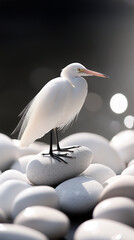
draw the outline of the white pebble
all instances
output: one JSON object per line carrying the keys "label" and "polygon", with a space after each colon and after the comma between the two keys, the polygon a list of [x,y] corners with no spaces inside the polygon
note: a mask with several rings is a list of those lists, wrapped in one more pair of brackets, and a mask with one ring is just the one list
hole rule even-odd
{"label": "white pebble", "polygon": [[1,133],[0,134],[0,168],[3,172],[4,171],[10,167],[14,161],[16,161],[18,153],[18,149],[16,148],[12,142],[12,140],[7,136]]}
{"label": "white pebble", "polygon": [[56,190],[59,197],[60,205],[61,210],[67,213],[72,214],[83,213],[88,212],[93,209],[98,202],[100,195],[103,189],[102,185],[98,182],[92,178],[84,176],[79,176],[81,177],[76,177],[68,180],[62,183],[56,187]]}
{"label": "white pebble", "polygon": [[86,221],[79,226],[76,231],[74,236],[74,240],[115,240],[133,240],[134,238],[134,229],[124,224],[114,221],[106,219],[92,219],[94,220],[90,220]]}
{"label": "white pebble", "polygon": [[120,175],[119,178],[118,178],[107,185],[102,192],[100,197],[100,201],[101,201],[108,198],[120,196],[131,198],[133,201],[134,199],[134,176],[124,175]]}
{"label": "white pebble", "polygon": [[105,138],[99,135],[91,133],[77,133],[67,137],[60,142],[61,146],[74,145],[74,144],[78,145],[82,145],[87,147],[92,150],[93,155],[93,159],[92,163],[97,163],[105,165],[111,168],[116,174],[120,174],[123,170],[125,167],[125,165],[121,158],[119,156],[117,152],[110,146],[109,141]]}
{"label": "white pebble", "polygon": [[7,217],[11,217],[13,203],[17,195],[18,194],[25,189],[30,187],[32,187],[24,182],[17,180],[10,180],[8,181],[4,182],[6,183],[1,184],[0,189],[0,208],[2,208],[5,213]]}
{"label": "white pebble", "polygon": [[33,159],[35,155],[28,155],[21,157],[14,163],[13,164],[11,167],[11,169],[13,169],[19,171],[23,173],[26,173],[26,169],[27,165],[31,160],[32,159]]}
{"label": "white pebble", "polygon": [[44,143],[40,142],[37,141],[31,144],[30,146],[26,147],[20,147],[20,140],[16,139],[12,139],[12,141],[14,145],[18,150],[18,157],[20,157],[28,155],[32,155],[37,154],[42,151],[49,149],[49,145]]}
{"label": "white pebble", "polygon": [[115,175],[117,176],[114,176],[110,178],[103,183],[103,186],[104,188],[109,184],[114,181],[115,181],[120,178],[120,175]]}
{"label": "white pebble", "polygon": [[124,197],[113,197],[115,198],[110,198],[103,201],[98,204],[95,208],[93,212],[93,218],[102,218],[109,219],[126,224],[126,225],[130,225],[130,226],[134,227],[134,201],[128,198]]}
{"label": "white pebble", "polygon": [[126,169],[122,171],[121,175],[130,175],[134,176],[134,165],[132,165],[126,168]]}
{"label": "white pebble", "polygon": [[58,210],[52,208],[39,206],[35,206],[27,208],[20,213],[15,219],[14,223],[17,224],[27,226],[34,229],[39,231],[48,236],[48,238],[53,239],[55,239],[60,238],[65,236],[69,229],[70,221],[69,223],[69,218],[63,213]]}
{"label": "white pebble", "polygon": [[94,164],[96,163],[92,164],[80,175],[84,176],[88,176],[93,178],[102,184],[108,179],[116,175],[114,171],[110,168],[104,165],[100,164]]}
{"label": "white pebble", "polygon": [[121,158],[126,164],[134,158],[134,130],[125,130],[118,133],[118,134],[113,137],[110,143],[111,146],[117,151]]}
{"label": "white pebble", "polygon": [[132,159],[128,164],[128,166],[134,165],[134,159]]}
{"label": "white pebble", "polygon": [[35,156],[30,162],[27,167],[27,176],[30,182],[31,182],[36,185],[44,184],[46,185],[50,185],[52,186],[60,183],[67,179],[74,177],[78,175],[82,172],[88,167],[92,160],[92,154],[90,150],[88,148],[84,147],[78,147],[80,148],[76,148],[72,149],[74,153],[69,153],[72,158],[64,158],[64,160],[68,163],[60,162],[58,161],[49,156],[42,156],[42,154],[41,153]]}
{"label": "white pebble", "polygon": [[24,174],[16,170],[7,170],[0,175],[0,184],[4,183],[5,181],[12,180],[14,179],[15,181],[15,179],[18,180],[25,182],[29,184],[30,184],[29,180],[27,178],[26,174]]}
{"label": "white pebble", "polygon": [[46,236],[39,232],[35,230],[24,226],[20,226],[15,224],[0,224],[0,239],[3,240],[48,240],[48,238]]}
{"label": "white pebble", "polygon": [[17,214],[23,210],[27,207],[33,206],[36,205],[46,206],[54,208],[58,208],[59,206],[59,200],[56,192],[55,189],[49,186],[37,186],[30,188],[26,189],[16,196],[13,206],[12,213],[12,217],[15,218]]}

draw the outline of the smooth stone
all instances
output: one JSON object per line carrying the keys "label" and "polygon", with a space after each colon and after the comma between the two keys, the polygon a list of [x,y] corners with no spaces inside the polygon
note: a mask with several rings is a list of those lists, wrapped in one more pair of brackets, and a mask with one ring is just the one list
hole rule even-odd
{"label": "smooth stone", "polygon": [[116,175],[114,171],[110,168],[104,165],[100,164],[99,164],[93,163],[95,164],[91,164],[81,175],[82,176],[88,176],[93,178],[98,181],[98,182],[102,184],[108,179]]}
{"label": "smooth stone", "polygon": [[0,184],[4,183],[5,181],[12,180],[14,179],[15,181],[15,179],[18,180],[22,181],[26,183],[30,184],[29,180],[27,178],[26,174],[24,174],[16,170],[7,170],[1,174],[0,177]]}
{"label": "smooth stone", "polygon": [[121,175],[130,175],[134,176],[134,165],[132,165],[126,168],[126,169],[122,171]]}
{"label": "smooth stone", "polygon": [[61,146],[76,145],[82,145],[87,147],[92,150],[93,155],[93,159],[92,163],[97,163],[105,165],[111,168],[116,174],[120,174],[123,170],[125,167],[125,165],[121,158],[119,156],[117,152],[110,146],[109,141],[105,138],[99,135],[91,133],[78,133],[71,135],[63,139],[60,143]]}
{"label": "smooth stone", "polygon": [[130,199],[134,200],[134,176],[126,175],[120,175],[119,178],[118,178],[114,181],[113,181],[106,186],[102,192],[100,196],[100,201],[101,201],[108,198],[120,196],[125,197],[132,198]]}
{"label": "smooth stone", "polygon": [[17,180],[9,180],[4,183],[0,185],[0,208],[2,208],[5,213],[7,217],[11,217],[13,203],[17,195],[25,189],[30,188],[31,186],[24,182]]}
{"label": "smooth stone", "polygon": [[7,136],[1,133],[0,134],[0,169],[3,171],[7,170],[11,166],[14,161],[16,161],[18,153],[18,149],[16,148],[12,142],[12,140]]}
{"label": "smooth stone", "polygon": [[11,169],[13,169],[19,171],[23,173],[26,173],[26,168],[28,164],[31,160],[32,159],[33,159],[35,155],[28,155],[21,157],[14,163],[13,164],[11,167]]}
{"label": "smooth stone", "polygon": [[92,178],[90,177],[83,176],[79,176],[68,180],[62,183],[56,187],[56,191],[59,197],[60,205],[60,209],[65,212],[69,214],[78,214],[85,213],[88,211],[92,210],[98,202],[100,195],[103,189],[102,185],[98,182]]}
{"label": "smooth stone", "polygon": [[5,213],[1,207],[0,210],[0,223],[5,223],[7,220],[6,214]]}
{"label": "smooth stone", "polygon": [[49,145],[44,143],[40,142],[37,141],[31,144],[30,146],[26,147],[20,147],[20,140],[16,139],[12,139],[12,141],[14,145],[18,150],[18,157],[20,157],[28,155],[34,155],[40,153],[42,151],[47,150],[49,149]]}
{"label": "smooth stone", "polygon": [[46,236],[39,232],[35,230],[24,226],[20,226],[15,224],[0,224],[0,239],[3,240],[48,240],[48,238]]}
{"label": "smooth stone", "polygon": [[121,158],[126,164],[134,158],[134,130],[125,130],[118,133],[118,134],[114,136],[110,142],[111,147],[116,150]]}
{"label": "smooth stone", "polygon": [[32,228],[41,232],[47,236],[51,239],[55,239],[60,238],[65,236],[69,229],[70,223],[69,219],[65,214],[60,211],[59,210],[47,207],[37,206],[32,206],[34,207],[29,207],[22,211],[15,219],[14,223],[17,224],[26,226]]}
{"label": "smooth stone", "polygon": [[26,189],[19,194],[17,196],[13,204],[12,213],[12,217],[15,218],[17,214],[26,208],[31,206],[38,205],[50,207],[55,208],[59,208],[59,199],[57,194],[54,188],[53,188],[49,186],[34,186],[34,187]]}
{"label": "smooth stone", "polygon": [[134,159],[132,159],[128,164],[127,166],[129,166],[134,165]]}
{"label": "smooth stone", "polygon": [[120,175],[115,175],[117,176],[114,176],[110,178],[103,183],[103,186],[104,188],[109,184],[114,181],[115,181],[120,178]]}
{"label": "smooth stone", "polygon": [[93,218],[100,218],[109,219],[126,224],[127,225],[134,227],[134,201],[128,198],[124,197],[114,197],[105,200],[99,203],[95,208],[93,212]]}
{"label": "smooth stone", "polygon": [[83,172],[89,165],[91,163],[92,159],[92,154],[90,150],[88,148],[84,147],[78,147],[80,148],[76,148],[72,149],[74,153],[67,153],[73,158],[65,158],[64,156],[64,160],[68,163],[67,164],[58,161],[49,156],[42,156],[42,153],[41,153],[37,155],[31,160],[27,166],[27,176],[30,182],[36,185],[40,185],[43,184],[53,186],[58,184],[68,179],[76,176]]}
{"label": "smooth stone", "polygon": [[126,225],[112,220],[104,219],[92,219],[94,220],[90,220],[86,221],[79,226],[76,231],[74,235],[74,240],[130,240],[134,239],[134,231],[132,227]]}

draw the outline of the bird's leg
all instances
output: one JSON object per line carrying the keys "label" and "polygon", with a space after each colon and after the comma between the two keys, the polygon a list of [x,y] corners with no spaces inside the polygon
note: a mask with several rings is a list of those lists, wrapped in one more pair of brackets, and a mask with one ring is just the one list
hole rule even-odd
{"label": "bird's leg", "polygon": [[61,149],[59,144],[58,131],[56,127],[54,130],[56,141],[57,149],[55,150],[60,151],[62,151],[62,149]]}
{"label": "bird's leg", "polygon": [[64,157],[66,157],[67,154],[57,154],[53,153],[53,147],[52,149],[53,143],[53,130],[51,130],[50,133],[50,147],[49,154],[45,153],[41,154],[44,155],[42,156],[49,155],[53,158],[59,161],[60,163],[61,161],[67,164],[67,162],[61,158],[61,156]]}
{"label": "bird's leg", "polygon": [[[58,132],[57,128],[54,129],[56,141],[57,147],[56,151],[60,151],[63,152],[61,151],[66,152],[73,152],[73,151],[69,149],[78,148],[81,146],[74,146],[61,148],[59,144]],[[67,156],[70,157],[72,156]]]}

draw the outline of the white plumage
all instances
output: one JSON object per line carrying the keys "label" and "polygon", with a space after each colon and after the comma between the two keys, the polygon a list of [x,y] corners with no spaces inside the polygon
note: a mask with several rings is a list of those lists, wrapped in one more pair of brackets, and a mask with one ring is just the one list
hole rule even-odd
{"label": "white plumage", "polygon": [[104,74],[98,73],[87,69],[82,65],[78,63],[72,63],[63,69],[60,77],[53,79],[46,84],[29,104],[24,110],[22,118],[19,124],[19,126],[21,125],[19,136],[21,140],[21,146],[26,147],[35,141],[35,140],[40,138],[53,129],[58,128],[62,128],[67,125],[77,116],[83,105],[87,94],[87,81],[81,76],[93,76],[91,75],[102,77],[106,77]]}

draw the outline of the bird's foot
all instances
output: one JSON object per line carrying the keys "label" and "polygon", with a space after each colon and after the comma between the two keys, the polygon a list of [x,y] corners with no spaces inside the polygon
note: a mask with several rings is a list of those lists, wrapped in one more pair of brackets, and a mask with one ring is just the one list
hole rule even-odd
{"label": "bird's foot", "polygon": [[[53,151],[65,152],[69,152],[73,153],[75,151],[69,149],[79,148],[81,146],[79,145],[75,146],[67,147],[55,149]],[[72,156],[67,156],[70,157]]]}
{"label": "bird's foot", "polygon": [[[69,157],[69,156],[67,156],[67,154],[56,154],[52,152],[52,153],[42,153],[43,156],[49,155],[56,160],[60,162],[64,162],[66,164],[68,163],[62,157]],[[71,157],[71,156],[70,157]]]}

